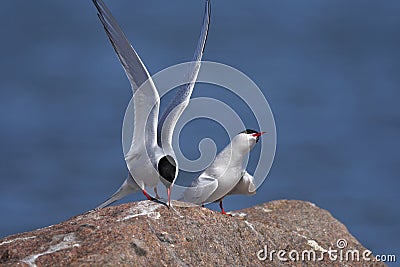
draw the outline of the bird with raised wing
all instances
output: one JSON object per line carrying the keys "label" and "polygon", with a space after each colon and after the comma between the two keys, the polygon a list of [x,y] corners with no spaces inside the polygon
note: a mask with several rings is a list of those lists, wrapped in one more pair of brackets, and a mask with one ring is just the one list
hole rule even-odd
{"label": "bird with raised wing", "polygon": [[129,42],[109,10],[102,0],[93,0],[100,20],[109,39],[121,63],[130,82],[133,91],[134,119],[134,131],[131,146],[125,157],[129,171],[128,176],[118,190],[108,199],[95,209],[100,209],[140,189],[149,200],[160,201],[146,193],[146,187],[153,187],[157,198],[158,196],[156,189],[157,185],[160,181],[166,186],[168,197],[168,206],[170,206],[170,192],[179,171],[178,164],[172,146],[172,136],[177,121],[187,106],[197,78],[206,41],[210,22],[210,0],[206,0],[205,11],[200,35],[191,66],[188,72],[188,79],[186,83],[179,87],[175,95],[158,122],[160,98],[158,92],[148,71],[135,50]]}

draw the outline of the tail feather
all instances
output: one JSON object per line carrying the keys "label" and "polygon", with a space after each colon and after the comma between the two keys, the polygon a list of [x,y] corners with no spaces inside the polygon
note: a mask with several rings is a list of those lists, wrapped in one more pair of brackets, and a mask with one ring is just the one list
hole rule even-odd
{"label": "tail feather", "polygon": [[140,188],[137,183],[133,180],[132,175],[131,177],[130,173],[124,182],[116,192],[109,198],[104,202],[95,208],[95,210],[98,210],[108,206],[109,205],[119,200],[128,195],[140,190]]}

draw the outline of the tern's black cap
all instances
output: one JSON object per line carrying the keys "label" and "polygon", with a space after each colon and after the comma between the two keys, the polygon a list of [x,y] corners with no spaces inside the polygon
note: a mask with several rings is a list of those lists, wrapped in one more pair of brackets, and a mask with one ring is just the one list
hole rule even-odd
{"label": "tern's black cap", "polygon": [[[172,156],[166,155],[159,160],[158,166],[158,170],[161,177],[171,184],[172,184],[175,178],[176,170],[176,165],[175,161]],[[170,187],[166,185],[168,184],[164,184],[168,187]]]}
{"label": "tern's black cap", "polygon": [[[245,130],[239,133],[254,134],[260,133],[256,131],[251,129],[247,129]],[[257,136],[256,139],[256,144],[259,140],[259,136]]]}
{"label": "tern's black cap", "polygon": [[247,129],[241,132],[240,133],[252,134],[259,133],[256,131],[251,129]]}

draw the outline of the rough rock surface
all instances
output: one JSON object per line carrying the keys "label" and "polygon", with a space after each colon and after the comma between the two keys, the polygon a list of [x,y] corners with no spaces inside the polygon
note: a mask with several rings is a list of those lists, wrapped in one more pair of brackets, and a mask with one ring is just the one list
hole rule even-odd
{"label": "rough rock surface", "polygon": [[[366,249],[347,231],[346,227],[331,216],[329,212],[323,210],[308,202],[281,200],[267,203],[232,213],[232,217],[197,206],[192,206],[176,201],[173,209],[169,210],[164,206],[148,201],[132,203],[111,207],[77,216],[59,224],[30,232],[13,235],[0,240],[0,266],[6,266],[220,266],[364,266],[386,266],[382,263],[375,262],[372,254],[368,255],[372,261],[365,261],[361,255]],[[357,255],[347,252],[356,249],[360,252],[360,261],[352,260]],[[331,253],[332,259],[326,251],[330,247],[338,251]],[[288,261],[280,260],[277,255],[280,249],[280,256]],[[296,250],[299,256],[298,260],[293,261],[296,257]],[[272,249],[276,251],[270,257]],[[338,244],[338,239],[344,242]],[[265,256],[265,247],[268,251]]]}

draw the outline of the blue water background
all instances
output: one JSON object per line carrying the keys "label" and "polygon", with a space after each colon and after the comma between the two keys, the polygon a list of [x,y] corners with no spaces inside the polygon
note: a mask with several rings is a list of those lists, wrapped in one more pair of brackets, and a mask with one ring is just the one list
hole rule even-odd
{"label": "blue water background", "polygon": [[[212,1],[212,22],[204,59],[228,64],[244,72],[257,83],[270,103],[276,120],[278,140],[275,162],[267,179],[254,197],[235,196],[225,199],[226,210],[239,209],[277,199],[298,199],[310,201],[331,212],[333,216],[343,222],[357,239],[376,254],[399,254],[400,218],[399,198],[400,150],[400,1],[255,1]],[[127,174],[121,146],[121,129],[124,112],[131,96],[128,81],[100,25],[91,1],[37,1],[3,0],[0,9],[0,209],[2,213],[0,224],[0,237],[57,223],[95,207],[118,187]],[[129,1],[106,1],[152,74],[168,66],[190,60],[198,37],[204,1],[171,0]],[[205,120],[197,120],[184,127],[180,141],[184,154],[193,159],[199,156],[198,147],[192,145],[205,137],[213,137],[219,150],[228,142],[226,133],[215,123]],[[217,97],[227,103],[237,103],[231,94],[215,93],[215,87],[199,84],[193,95]],[[239,112],[244,118],[249,117],[249,128],[255,127],[249,110],[244,107]],[[126,201],[143,200],[141,193],[125,199]],[[250,156],[250,170],[256,160]]]}

